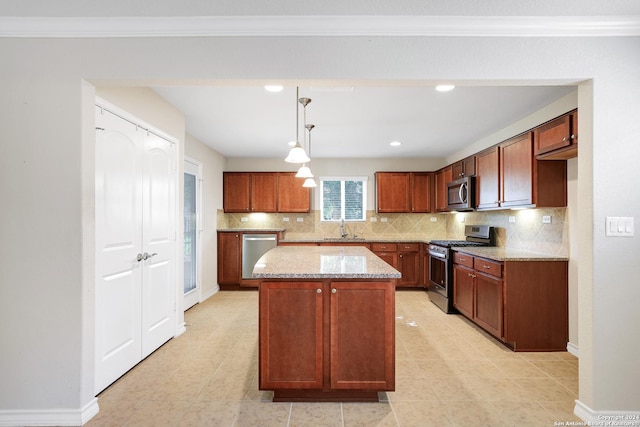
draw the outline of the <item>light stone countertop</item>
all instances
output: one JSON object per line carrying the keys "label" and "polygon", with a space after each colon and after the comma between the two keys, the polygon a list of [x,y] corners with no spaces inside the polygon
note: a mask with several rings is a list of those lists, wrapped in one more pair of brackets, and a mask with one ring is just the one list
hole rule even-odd
{"label": "light stone countertop", "polygon": [[338,278],[343,279],[395,279],[401,277],[401,273],[392,267],[372,252],[363,247],[353,246],[280,246],[270,250],[258,260],[253,271],[253,278],[274,278],[287,279],[291,278],[310,279]]}
{"label": "light stone countertop", "polygon": [[453,250],[457,252],[464,253],[474,256],[478,256],[498,261],[568,261],[569,257],[550,254],[532,252],[524,250],[501,247],[454,247]]}

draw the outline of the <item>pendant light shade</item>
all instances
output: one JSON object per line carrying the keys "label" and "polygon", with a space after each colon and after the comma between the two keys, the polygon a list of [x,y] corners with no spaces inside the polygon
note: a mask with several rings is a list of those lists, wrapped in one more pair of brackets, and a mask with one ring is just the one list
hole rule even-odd
{"label": "pendant light shade", "polygon": [[305,162],[300,168],[296,174],[295,177],[300,178],[313,178],[314,176],[309,167],[308,167]]}
{"label": "pendant light shade", "polygon": [[311,160],[307,155],[305,151],[300,144],[299,141],[296,141],[296,145],[291,149],[288,155],[285,159],[285,162],[292,163],[305,163]]}
{"label": "pendant light shade", "polygon": [[292,163],[305,163],[311,161],[305,150],[300,144],[299,139],[299,114],[298,101],[299,89],[300,88],[296,87],[296,143],[290,151],[288,155],[285,159],[285,162]]}
{"label": "pendant light shade", "polygon": [[317,187],[317,185],[314,179],[312,178],[308,178],[304,181],[303,186],[304,187],[313,188]]}

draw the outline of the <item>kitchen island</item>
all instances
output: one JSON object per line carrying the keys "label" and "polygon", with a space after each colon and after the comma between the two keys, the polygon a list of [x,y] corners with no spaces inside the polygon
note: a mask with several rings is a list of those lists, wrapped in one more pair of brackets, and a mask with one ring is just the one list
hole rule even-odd
{"label": "kitchen island", "polygon": [[273,401],[378,401],[378,392],[395,390],[395,283],[401,274],[366,248],[349,246],[312,247],[305,246],[285,246],[272,249],[257,262],[252,276],[259,280],[259,389],[274,391]]}

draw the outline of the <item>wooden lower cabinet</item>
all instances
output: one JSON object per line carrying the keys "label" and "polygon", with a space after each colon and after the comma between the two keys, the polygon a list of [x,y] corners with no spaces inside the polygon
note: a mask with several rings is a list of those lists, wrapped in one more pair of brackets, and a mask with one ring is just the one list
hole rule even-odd
{"label": "wooden lower cabinet", "polygon": [[259,389],[264,390],[274,390],[274,401],[377,401],[377,391],[392,391],[395,387],[395,293],[393,281],[339,281],[319,280],[315,281],[265,281],[260,283],[259,300]]}
{"label": "wooden lower cabinet", "polygon": [[398,243],[398,270],[401,272],[402,276],[398,281],[397,286],[402,287],[416,287],[420,285],[420,272],[421,268],[420,245],[419,243]]}
{"label": "wooden lower cabinet", "polygon": [[218,261],[218,283],[221,285],[239,285],[241,280],[242,270],[242,257],[241,253],[242,249],[242,234],[238,232],[217,232]]}
{"label": "wooden lower cabinet", "polygon": [[568,262],[539,260],[531,261],[509,261],[500,262],[462,253],[454,252],[454,306],[462,314],[493,335],[515,351],[565,351],[568,340]]}

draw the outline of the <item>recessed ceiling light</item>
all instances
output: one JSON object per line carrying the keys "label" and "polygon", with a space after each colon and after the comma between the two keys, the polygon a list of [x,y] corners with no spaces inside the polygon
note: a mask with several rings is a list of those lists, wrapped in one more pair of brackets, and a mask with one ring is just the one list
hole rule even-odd
{"label": "recessed ceiling light", "polygon": [[435,89],[440,92],[447,92],[452,90],[456,87],[453,85],[447,85],[443,84],[441,85],[437,85]]}
{"label": "recessed ceiling light", "polygon": [[280,92],[283,90],[283,86],[281,85],[266,85],[264,86],[265,90],[266,90],[270,92]]}
{"label": "recessed ceiling light", "polygon": [[390,146],[395,147],[401,146],[403,144],[399,141],[392,141],[391,143],[390,141]]}

